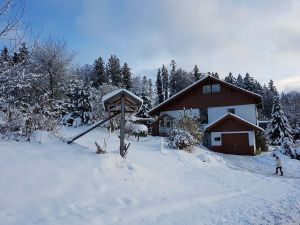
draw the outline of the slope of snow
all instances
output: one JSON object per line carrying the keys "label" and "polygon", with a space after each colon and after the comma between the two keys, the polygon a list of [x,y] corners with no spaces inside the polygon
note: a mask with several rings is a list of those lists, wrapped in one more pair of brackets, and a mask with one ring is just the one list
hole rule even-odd
{"label": "slope of snow", "polygon": [[[160,224],[164,225],[189,224],[297,224],[300,220],[300,165],[299,161],[282,158],[287,177],[283,177],[271,175],[274,171],[275,160],[268,154],[252,157],[231,156],[213,153],[204,149],[197,148],[193,153],[168,149],[167,144],[158,137],[148,137],[139,142],[132,142],[126,159],[121,158],[118,154],[119,140],[115,134],[111,134],[102,129],[97,129],[80,138],[74,144],[69,145],[45,134],[40,135],[44,138],[40,145],[38,140],[31,143],[0,142],[0,224],[41,224],[45,225],[60,224],[87,224],[91,225],[112,224]],[[102,144],[105,137],[109,153],[102,155],[96,155],[95,141]],[[59,132],[66,137],[70,137],[84,129],[85,128],[64,128]]]}

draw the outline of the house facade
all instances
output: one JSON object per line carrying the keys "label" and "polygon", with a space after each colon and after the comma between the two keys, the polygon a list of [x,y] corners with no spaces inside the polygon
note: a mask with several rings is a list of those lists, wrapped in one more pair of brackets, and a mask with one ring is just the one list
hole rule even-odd
{"label": "house facade", "polygon": [[233,154],[250,155],[254,155],[256,151],[255,133],[263,131],[258,125],[257,114],[257,109],[262,106],[262,99],[260,95],[248,91],[211,76],[206,76],[155,107],[148,112],[151,116],[157,116],[157,120],[153,124],[152,131],[153,135],[168,136],[184,112],[200,118],[205,134],[205,144],[210,149],[219,152]]}

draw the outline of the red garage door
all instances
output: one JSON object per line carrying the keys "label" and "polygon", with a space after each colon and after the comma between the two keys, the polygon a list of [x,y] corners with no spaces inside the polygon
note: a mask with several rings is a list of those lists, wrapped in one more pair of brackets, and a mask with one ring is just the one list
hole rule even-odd
{"label": "red garage door", "polygon": [[253,146],[249,146],[249,144],[248,133],[235,133],[233,134],[222,134],[222,140],[221,138],[222,144],[222,152],[227,154],[246,155],[253,155],[254,153],[254,151]]}

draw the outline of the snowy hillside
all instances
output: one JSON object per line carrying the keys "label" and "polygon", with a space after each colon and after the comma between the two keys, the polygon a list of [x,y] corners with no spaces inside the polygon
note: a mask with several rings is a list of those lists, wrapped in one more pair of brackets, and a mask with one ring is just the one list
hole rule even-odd
{"label": "snowy hillside", "polygon": [[[0,224],[10,225],[15,224],[34,224],[53,225],[68,224],[77,225],[137,224],[141,225],[152,224],[172,225],[177,224],[197,225],[202,224],[297,224],[300,220],[300,162],[282,157],[285,177],[273,175],[275,167],[275,159],[269,154],[254,157],[240,156],[233,156],[218,154],[198,148],[192,153],[168,149],[167,144],[163,142],[164,148],[161,148],[161,139],[157,137],[142,138],[139,142],[132,141],[127,158],[123,159],[118,154],[119,141],[116,135],[107,133],[105,129],[98,129],[79,139],[74,144],[69,145],[45,133],[36,133],[34,143],[0,142]],[[95,141],[102,145],[103,138],[107,139],[108,153],[103,155],[95,155]],[[85,128],[64,128],[59,133],[66,137],[70,137]]]}

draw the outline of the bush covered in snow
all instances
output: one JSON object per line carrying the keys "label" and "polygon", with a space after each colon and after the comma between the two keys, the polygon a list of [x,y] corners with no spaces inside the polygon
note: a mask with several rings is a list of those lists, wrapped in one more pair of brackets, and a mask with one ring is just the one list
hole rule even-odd
{"label": "bush covered in snow", "polygon": [[176,149],[181,149],[189,150],[199,142],[190,134],[186,131],[179,129],[173,129],[168,139],[168,143],[169,147]]}
{"label": "bush covered in snow", "polygon": [[286,155],[290,156],[292,158],[298,158],[297,155],[297,153],[295,149],[295,146],[291,138],[288,137],[284,137],[282,142],[281,145],[281,152]]}
{"label": "bush covered in snow", "polygon": [[138,141],[140,137],[146,137],[148,134],[148,130],[147,126],[143,125],[144,124],[127,123],[125,127],[125,133],[129,134],[127,135],[132,135],[138,138]]}
{"label": "bush covered in snow", "polygon": [[197,143],[201,142],[203,138],[203,132],[200,131],[200,122],[198,118],[190,115],[188,114],[184,111],[183,115],[181,115],[181,117],[178,121],[176,125],[176,128],[184,131],[192,136]]}

